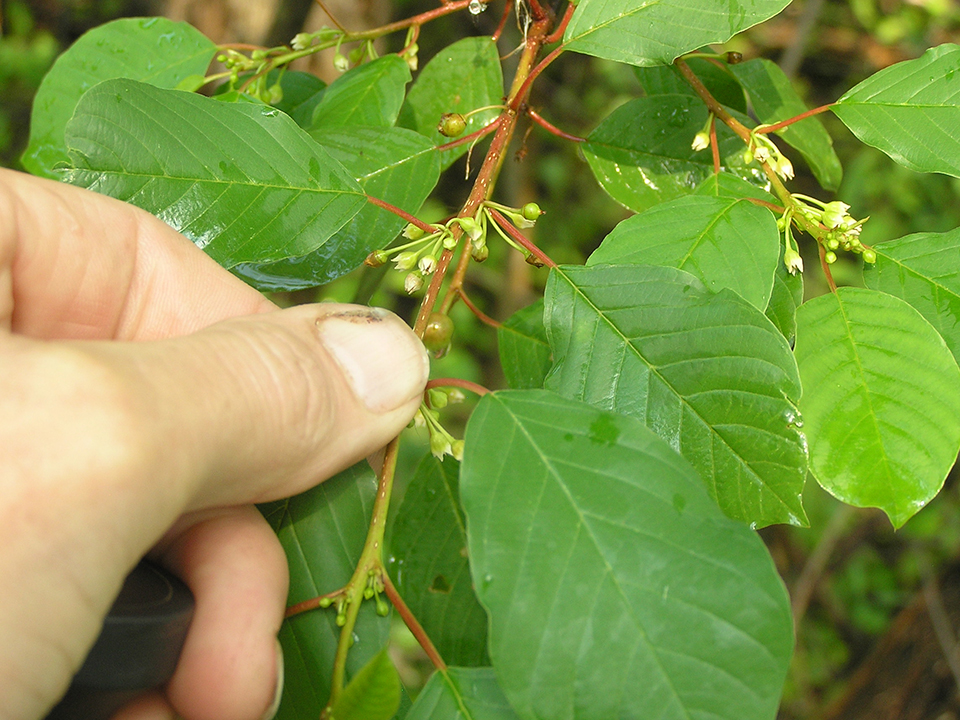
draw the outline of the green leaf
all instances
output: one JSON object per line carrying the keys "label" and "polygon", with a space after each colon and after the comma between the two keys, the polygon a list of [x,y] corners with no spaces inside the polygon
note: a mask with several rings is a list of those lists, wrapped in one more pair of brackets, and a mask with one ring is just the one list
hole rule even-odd
{"label": "green leaf", "polygon": [[960,135],[956,132],[960,119],[960,45],[945,44],[926,51],[920,58],[899,63],[878,72],[856,86],[839,99],[832,109],[844,124],[863,142],[879,149],[904,166],[918,172],[937,172],[960,178]]}
{"label": "green leaf", "polygon": [[355,675],[331,709],[330,717],[340,720],[391,720],[400,705],[401,695],[401,685],[399,676],[385,647]]}
{"label": "green leaf", "polygon": [[723,198],[692,195],[657,205],[618,224],[588,259],[587,265],[614,264],[642,264],[672,267],[686,271],[698,278],[714,293],[728,287],[760,310],[765,310],[770,299],[781,244],[775,218],[770,211],[745,199]]}
{"label": "green leaf", "polygon": [[530,305],[516,312],[497,329],[500,362],[508,385],[515,389],[541,388],[552,363],[552,356],[543,322],[543,300],[539,299]]}
{"label": "green leaf", "polygon": [[101,81],[116,78],[129,78],[171,89],[190,76],[205,73],[216,51],[214,43],[188,24],[173,22],[164,18],[130,18],[112,21],[88,31],[60,56],[45,77],[35,96],[31,116],[30,140],[22,158],[23,165],[30,173],[56,179],[55,167],[68,162],[67,148],[64,141],[64,132],[80,98],[87,90]]}
{"label": "green leaf", "polygon": [[449,667],[445,673],[437,672],[432,675],[408,714],[405,720],[517,720],[517,716],[507,701],[497,681],[494,669],[489,667],[475,668]]}
{"label": "green leaf", "polygon": [[850,505],[883,508],[896,528],[901,526],[938,492],[960,449],[960,369],[939,335],[916,310],[900,299],[873,290],[846,287],[803,304],[798,311],[796,355],[804,388],[801,405],[810,447],[811,470],[820,484],[829,492]]}
{"label": "green leaf", "polygon": [[[794,89],[789,79],[776,64],[768,60],[760,58],[729,66],[730,70],[746,91],[760,123],[771,124],[794,117],[808,110],[807,106]],[[818,117],[813,116],[791,125],[775,133],[803,156],[820,184],[826,189],[835,190],[839,187],[842,176],[842,167],[833,147],[832,140]]]}
{"label": "green leaf", "polygon": [[735,198],[751,197],[773,203],[777,202],[777,198],[765,190],[737,176],[727,172],[712,174],[696,187],[693,194],[716,197]]}
{"label": "green leaf", "polygon": [[803,277],[802,273],[791,274],[786,268],[783,262],[783,246],[781,250],[777,268],[774,278],[773,290],[765,314],[790,343],[794,341],[796,333],[796,312],[803,300]]}
{"label": "green leaf", "polygon": [[877,257],[876,265],[864,264],[864,279],[866,286],[901,298],[917,310],[939,333],[956,358],[960,359],[960,269],[957,262],[960,257],[960,228],[946,233],[918,233],[880,244],[874,247]]}
{"label": "green leaf", "polygon": [[760,311],[727,289],[713,295],[695,278],[679,269],[638,266],[561,267],[551,272],[545,293],[545,324],[556,361],[545,387],[602,408],[637,417],[680,452],[697,469],[712,496],[729,516],[760,526],[782,522],[805,523],[800,497],[806,472],[805,440],[794,424],[801,388],[794,359],[786,340]]}
{"label": "green leaf", "polygon": [[[619,107],[600,124],[581,145],[584,156],[601,186],[616,200],[631,210],[639,212],[659,203],[691,193],[696,186],[714,173],[711,151],[693,151],[691,146],[694,136],[705,126],[708,111],[699,99],[685,95],[662,95],[633,100]],[[717,126],[722,168],[737,174],[760,178],[759,170],[744,167],[743,158],[744,143],[719,122]]]}
{"label": "green leaf", "polygon": [[[365,193],[386,201],[411,213],[416,213],[436,185],[439,178],[439,157],[432,143],[415,132],[399,128],[337,127],[310,131],[317,143],[355,178]],[[365,203],[356,215],[313,253],[272,263],[238,265],[233,271],[261,290],[278,291],[313,287],[333,280],[360,266],[370,252],[387,246],[407,223],[402,218],[370,203]]]}
{"label": "green leaf", "polygon": [[[270,104],[291,116],[300,128],[308,128],[312,119],[314,109],[322,97],[327,86],[325,82],[311,73],[287,70],[272,70],[266,77],[265,84],[268,88],[279,82],[282,92],[282,98],[277,102]],[[239,89],[247,80],[253,77],[253,73],[245,73],[238,76],[237,82],[226,82],[216,87],[212,96],[218,99],[233,102],[243,99],[249,99],[259,103],[265,102],[252,94],[254,88],[248,87],[246,92],[240,94]]]}
{"label": "green leaf", "polygon": [[319,247],[356,214],[366,201],[362,189],[346,170],[280,111],[253,103],[222,103],[213,99],[179,91],[165,90],[135,81],[120,79],[103,82],[83,96],[65,132],[73,168],[63,174],[66,181],[143,207],[188,237],[226,268],[244,262],[262,262],[303,255]]}
{"label": "green leaf", "polygon": [[[690,68],[718,101],[723,105],[737,110],[742,113],[747,113],[746,100],[743,89],[735,78],[726,70],[703,58],[690,58],[687,62]],[[634,72],[647,96],[666,94],[684,94],[696,96],[695,92],[673,65],[658,65],[651,67],[635,67]]]}
{"label": "green leaf", "polygon": [[[497,47],[490,36],[464,38],[444,48],[426,64],[411,87],[397,123],[401,126],[412,129],[426,136],[437,146],[452,141],[438,132],[437,126],[443,113],[455,113],[465,114],[482,107],[501,105],[503,101],[504,87],[501,64]],[[499,115],[499,109],[493,107],[466,118],[465,135],[483,128]],[[445,169],[469,149],[469,143],[442,152],[441,166]]]}
{"label": "green leaf", "polygon": [[745,526],[722,516],[691,467],[662,440],[635,419],[607,412],[539,390],[494,392],[482,398],[468,424],[461,482],[473,572],[479,597],[490,614],[490,652],[503,691],[520,717],[594,720],[620,718],[773,720],[794,641],[788,598],[763,542]]}
{"label": "green leaf", "polygon": [[410,71],[406,62],[394,53],[353,68],[335,81],[325,90],[314,110],[310,126],[311,130],[335,127],[367,126],[390,127],[395,124],[404,98],[406,85],[411,79]]}
{"label": "green leaf", "polygon": [[[359,559],[366,535],[377,485],[376,475],[366,462],[362,462],[297,497],[261,505],[260,510],[278,535],[286,553],[290,572],[289,605],[338,590],[348,582]],[[285,682],[282,704],[276,720],[298,720],[318,717],[328,701],[335,652],[340,633],[333,609],[316,609],[285,619],[280,634],[285,660]],[[347,675],[354,676],[385,646],[389,638],[390,618],[377,616],[373,602],[365,602],[361,608],[355,631],[358,639],[347,657]]]}
{"label": "green leaf", "polygon": [[638,2],[634,0],[580,0],[563,37],[568,50],[639,66],[671,64],[678,56],[709,44],[724,43],[734,35],[777,14],[788,4],[790,0],[662,0],[651,2]]}
{"label": "green leaf", "polygon": [[428,453],[417,468],[398,511],[391,535],[391,553],[395,559],[391,564],[400,594],[426,631],[446,663],[468,666],[489,664],[486,646],[487,625],[486,616],[474,593],[467,557],[465,523],[459,501],[459,464],[450,457],[442,462]]}

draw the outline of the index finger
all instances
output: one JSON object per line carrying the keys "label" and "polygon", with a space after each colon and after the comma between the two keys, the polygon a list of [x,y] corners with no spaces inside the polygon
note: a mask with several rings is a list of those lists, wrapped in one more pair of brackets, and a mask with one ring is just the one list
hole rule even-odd
{"label": "index finger", "polygon": [[0,329],[41,339],[101,339],[148,340],[187,334],[223,319],[275,309],[261,294],[220,267],[190,241],[147,212],[117,200],[82,189],[0,168]]}

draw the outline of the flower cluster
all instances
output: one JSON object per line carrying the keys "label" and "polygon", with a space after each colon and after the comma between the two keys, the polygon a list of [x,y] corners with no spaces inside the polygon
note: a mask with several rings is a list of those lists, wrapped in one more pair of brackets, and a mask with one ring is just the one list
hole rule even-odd
{"label": "flower cluster", "polygon": [[829,265],[837,260],[836,250],[841,249],[848,252],[861,254],[864,260],[869,263],[876,262],[876,254],[874,250],[862,244],[859,237],[863,225],[868,218],[857,220],[849,214],[850,205],[839,201],[825,202],[794,192],[791,197],[796,201],[790,212],[802,217],[808,226],[814,227],[814,234],[826,250],[824,258]]}
{"label": "flower cluster", "polygon": [[761,163],[769,164],[770,168],[782,179],[789,180],[794,177],[794,169],[791,162],[782,154],[767,134],[756,132],[766,126],[761,125],[751,131],[748,146],[743,156],[745,163],[751,163],[754,159]]}
{"label": "flower cluster", "polygon": [[439,420],[439,410],[450,404],[455,404],[464,401],[464,395],[459,389],[453,388],[448,389],[432,388],[427,391],[426,402],[422,403],[413,420],[413,427],[427,428],[429,434],[431,453],[440,460],[446,455],[450,455],[458,461],[462,460],[464,445],[464,441],[453,437],[443,426]]}
{"label": "flower cluster", "polygon": [[425,278],[435,271],[439,256],[443,249],[454,249],[458,242],[452,233],[455,225],[469,238],[471,257],[478,262],[483,262],[489,255],[486,239],[488,228],[491,224],[509,245],[524,254],[529,259],[531,254],[508,235],[490,215],[490,210],[495,209],[508,218],[519,228],[531,228],[542,213],[537,203],[528,203],[521,208],[513,208],[485,200],[474,217],[455,217],[443,224],[429,225],[430,233],[414,223],[408,224],[401,235],[410,241],[399,246],[370,253],[364,263],[372,267],[379,267],[392,260],[397,270],[408,273],[404,282],[405,291],[410,295],[422,289]]}

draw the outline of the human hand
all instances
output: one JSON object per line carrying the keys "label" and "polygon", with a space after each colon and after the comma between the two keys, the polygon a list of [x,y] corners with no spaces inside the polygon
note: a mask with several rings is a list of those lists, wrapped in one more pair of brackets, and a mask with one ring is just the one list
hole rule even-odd
{"label": "human hand", "polygon": [[387,312],[332,303],[279,310],[159,220],[129,205],[76,188],[0,169],[0,508],[0,720],[37,720],[56,702],[84,658],[127,572],[148,551],[184,579],[196,596],[196,613],[177,671],[164,696],[153,696],[121,713],[123,720],[157,720],[178,715],[188,720],[258,720],[271,705],[277,680],[276,636],[286,600],[286,560],[276,538],[251,504],[301,492],[378,449],[401,430],[417,409],[429,371],[423,346],[403,322]]}

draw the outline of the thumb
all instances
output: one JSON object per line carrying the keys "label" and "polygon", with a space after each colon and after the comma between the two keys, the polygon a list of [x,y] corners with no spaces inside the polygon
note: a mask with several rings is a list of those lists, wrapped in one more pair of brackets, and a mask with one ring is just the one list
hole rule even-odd
{"label": "thumb", "polygon": [[224,321],[187,336],[150,343],[97,344],[102,350],[123,352],[154,400],[158,442],[179,454],[177,473],[193,485],[186,487],[190,510],[276,499],[301,492],[365,457],[397,435],[415,414],[428,376],[429,364],[423,344],[400,318],[382,309],[336,304],[303,306]]}

